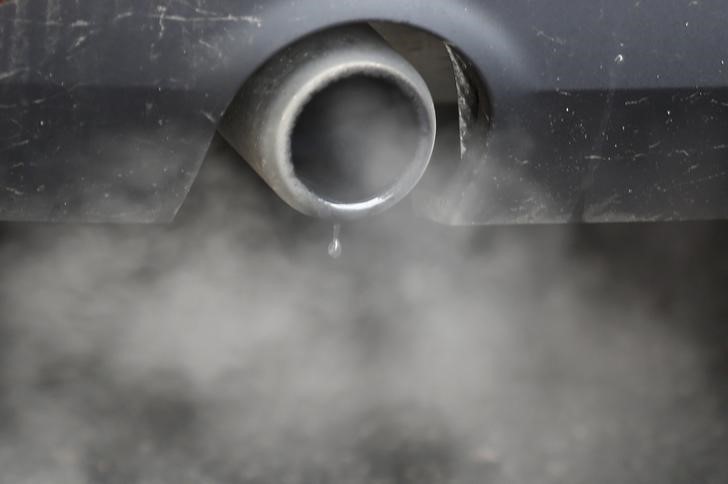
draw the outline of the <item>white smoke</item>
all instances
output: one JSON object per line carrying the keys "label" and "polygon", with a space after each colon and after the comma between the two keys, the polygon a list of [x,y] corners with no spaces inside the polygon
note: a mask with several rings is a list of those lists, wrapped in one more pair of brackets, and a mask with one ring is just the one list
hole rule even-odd
{"label": "white smoke", "polygon": [[415,220],[405,207],[375,220],[342,227],[343,257],[335,262],[326,256],[331,227],[297,216],[275,199],[226,148],[214,150],[176,224],[168,227],[121,227],[7,226],[1,249],[2,369],[0,373],[0,470],[3,482],[26,483],[253,483],[630,482],[691,482],[691,474],[711,483],[728,480],[725,404],[706,365],[705,345],[682,327],[709,315],[700,297],[669,292],[683,283],[636,279],[632,264],[674,277],[662,264],[689,266],[687,253],[705,240],[682,236],[688,247],[660,247],[664,260],[639,260],[652,242],[652,230],[637,238],[641,248],[617,246],[625,228],[601,229],[598,239],[616,243],[618,251],[601,249],[579,229],[560,227],[453,229]]}

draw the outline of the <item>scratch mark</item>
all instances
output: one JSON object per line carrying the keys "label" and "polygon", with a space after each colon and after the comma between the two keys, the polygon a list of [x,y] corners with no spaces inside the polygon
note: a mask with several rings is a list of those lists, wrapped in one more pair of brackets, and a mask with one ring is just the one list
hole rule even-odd
{"label": "scratch mark", "polygon": [[11,193],[12,194],[17,196],[21,196],[25,193],[21,191],[13,188],[11,187],[3,187],[6,191]]}
{"label": "scratch mark", "polygon": [[248,23],[253,24],[259,27],[263,24],[259,17],[249,16],[235,16],[231,15],[223,16],[209,16],[187,17],[176,15],[165,15],[163,20],[168,21],[186,23],[226,22],[241,23]]}
{"label": "scratch mark", "polygon": [[212,16],[217,15],[219,14],[216,12],[211,11],[203,9],[197,6],[183,0],[177,0],[176,3],[178,3],[187,7],[191,9],[197,13],[203,15],[208,15]]}
{"label": "scratch mark", "polygon": [[5,73],[0,73],[0,81],[11,78],[17,75],[28,71],[30,69],[24,68],[20,69],[16,69],[4,72]]}
{"label": "scratch mark", "polygon": [[679,187],[689,185],[695,185],[711,181],[716,179],[725,177],[728,173],[728,171],[724,171],[711,175],[691,180],[679,183],[673,184],[672,187]]}
{"label": "scratch mark", "polygon": [[8,118],[9,121],[17,127],[21,129],[22,131],[23,127],[17,120],[16,120],[12,118]]}
{"label": "scratch mark", "polygon": [[162,40],[163,36],[164,38],[166,28],[164,23],[166,18],[166,13],[167,9],[163,6],[159,6],[158,11],[160,12],[159,19],[159,23],[160,31],[159,35],[158,40]]}
{"label": "scratch mark", "polygon": [[85,43],[88,37],[87,35],[81,35],[83,36],[78,37],[74,43],[73,43],[69,49],[69,51],[72,51],[78,48]]}
{"label": "scratch mark", "polygon": [[17,147],[19,147],[27,145],[30,143],[30,139],[26,139],[13,143],[12,143],[6,146],[1,150],[0,151],[7,151]]}
{"label": "scratch mark", "polygon": [[[192,23],[222,23],[226,22],[235,23],[247,23],[252,24],[258,27],[262,26],[262,20],[260,17],[252,16],[217,15],[210,11],[211,15],[202,15],[187,17],[180,15],[166,15],[167,8],[161,5],[158,9],[160,13],[156,15],[138,15],[132,11],[124,12],[116,15],[112,20],[112,24],[131,17],[140,17],[160,21],[160,29],[164,30],[164,22]],[[207,11],[194,9],[198,13],[204,13]]]}
{"label": "scratch mark", "polygon": [[625,106],[639,105],[648,101],[648,97],[642,97],[642,98],[635,100],[630,100],[625,102]]}
{"label": "scratch mark", "polygon": [[32,19],[24,18],[13,18],[13,23],[17,25],[35,25],[49,27],[62,27],[65,25],[61,22],[56,20],[50,20],[40,21]]}
{"label": "scratch mark", "polygon": [[113,18],[112,22],[116,22],[123,19],[131,17],[134,15],[133,12],[129,11],[130,12],[124,12],[117,15]]}
{"label": "scratch mark", "polygon": [[543,38],[551,42],[562,46],[566,44],[565,40],[555,36],[551,36],[547,35],[544,31],[540,30],[536,30],[536,36],[539,37]]}
{"label": "scratch mark", "polygon": [[695,164],[691,166],[686,170],[685,174],[688,174],[694,171],[699,168],[700,165],[699,164]]}
{"label": "scratch mark", "polygon": [[209,43],[202,39],[199,39],[198,42],[201,45],[209,49],[214,52],[219,56],[217,57],[222,57],[223,55],[219,48],[216,46]]}

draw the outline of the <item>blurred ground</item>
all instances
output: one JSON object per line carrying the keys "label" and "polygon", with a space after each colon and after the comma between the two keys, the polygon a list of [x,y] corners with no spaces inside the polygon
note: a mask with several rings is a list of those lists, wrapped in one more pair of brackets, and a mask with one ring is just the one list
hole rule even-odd
{"label": "blurred ground", "polygon": [[375,220],[342,227],[343,257],[335,262],[326,255],[332,227],[296,215],[276,200],[226,148],[216,147],[174,226],[142,227],[0,225],[0,481],[11,483],[505,483],[728,483],[728,223],[451,229],[417,219],[404,207]]}

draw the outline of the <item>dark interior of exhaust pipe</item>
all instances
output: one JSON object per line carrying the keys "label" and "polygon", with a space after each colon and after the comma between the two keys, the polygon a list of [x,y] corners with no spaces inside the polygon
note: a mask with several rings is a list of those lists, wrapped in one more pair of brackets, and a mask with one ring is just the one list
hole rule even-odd
{"label": "dark interior of exhaust pipe", "polygon": [[423,136],[421,123],[416,103],[392,80],[364,75],[355,75],[334,82],[317,93],[306,105],[296,122],[291,138],[291,158],[296,174],[308,188],[322,198],[336,203],[352,203],[368,200],[390,188],[418,155]]}

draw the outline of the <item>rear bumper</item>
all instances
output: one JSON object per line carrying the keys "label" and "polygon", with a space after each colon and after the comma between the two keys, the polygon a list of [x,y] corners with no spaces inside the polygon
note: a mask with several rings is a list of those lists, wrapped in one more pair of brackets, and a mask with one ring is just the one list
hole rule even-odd
{"label": "rear bumper", "polygon": [[668,1],[653,5],[616,0],[604,8],[601,2],[563,0],[542,5],[526,1],[488,2],[481,0],[375,0],[360,2],[198,0],[192,3],[127,0],[112,3],[87,0],[49,3],[37,0],[0,4],[0,220],[111,222],[165,222],[174,218],[196,176],[221,115],[246,78],[276,51],[303,35],[336,23],[376,19],[406,22],[429,30],[455,45],[485,84],[491,117],[488,128],[478,129],[466,159],[447,160],[447,176],[413,198],[420,211],[442,222],[461,224],[637,221],[728,218],[728,60],[722,47],[728,44],[728,4],[718,1],[694,3]]}

